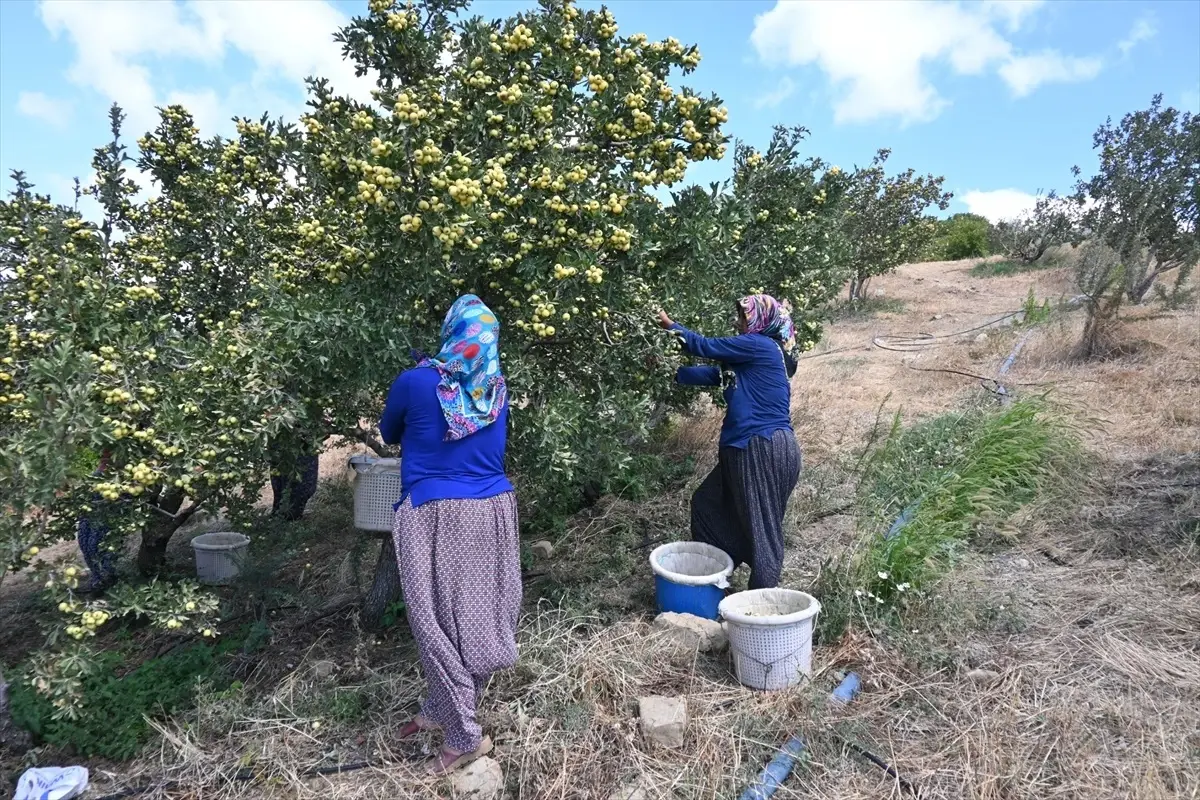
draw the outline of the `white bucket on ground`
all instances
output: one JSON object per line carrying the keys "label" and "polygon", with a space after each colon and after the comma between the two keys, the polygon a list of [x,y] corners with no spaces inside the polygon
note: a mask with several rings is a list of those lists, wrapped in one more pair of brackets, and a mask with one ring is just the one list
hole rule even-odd
{"label": "white bucket on ground", "polygon": [[729,586],[728,578],[735,569],[732,560],[723,550],[704,543],[693,541],[671,542],[660,546],[651,553],[650,562],[654,573],[674,583],[687,586],[713,585],[722,588]]}
{"label": "white bucket on ground", "polygon": [[743,684],[751,688],[763,690],[781,690],[798,684],[811,675],[812,631],[821,604],[813,597],[800,591],[776,588],[746,591],[730,595],[720,603],[719,612],[725,623],[737,678]]}
{"label": "white bucket on ground", "polygon": [[376,458],[365,456],[355,456],[350,459],[350,466],[356,473],[354,483],[354,527],[360,530],[390,532],[393,528],[395,511],[394,506],[401,496],[401,461],[396,458]]}
{"label": "white bucket on ground", "polygon": [[198,535],[190,542],[194,552],[197,578],[203,583],[211,585],[227,584],[239,574],[251,539],[242,534],[234,532],[215,532]]}

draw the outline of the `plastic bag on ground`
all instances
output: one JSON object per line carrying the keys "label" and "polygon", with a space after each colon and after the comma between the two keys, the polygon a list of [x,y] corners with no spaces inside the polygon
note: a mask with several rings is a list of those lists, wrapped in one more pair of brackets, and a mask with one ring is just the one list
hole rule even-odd
{"label": "plastic bag on ground", "polygon": [[13,800],[67,800],[78,797],[88,788],[88,769],[78,766],[56,767],[32,768],[25,771],[19,779]]}

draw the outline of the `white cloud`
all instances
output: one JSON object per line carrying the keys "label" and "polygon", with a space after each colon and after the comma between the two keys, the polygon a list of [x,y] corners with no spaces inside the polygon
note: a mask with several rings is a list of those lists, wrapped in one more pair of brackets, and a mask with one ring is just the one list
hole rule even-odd
{"label": "white cloud", "polygon": [[795,85],[791,78],[784,76],[775,88],[757,97],[753,103],[754,108],[758,109],[773,108],[777,107],[794,94],[795,90]]}
{"label": "white cloud", "polygon": [[[750,39],[762,61],[788,66],[816,65],[830,78],[838,97],[834,105],[836,123],[865,122],[894,117],[904,124],[932,121],[948,104],[926,74],[932,66],[946,65],[956,74],[974,76],[998,71],[1018,96],[1017,88],[1089,74],[1094,60],[1057,56],[1062,63],[1052,77],[1042,77],[1047,54],[1023,57],[1000,29],[1016,32],[1042,4],[1037,0],[1011,3],[995,1],[969,6],[953,2],[922,2],[915,0],[868,0],[852,3],[778,1],[772,10],[758,16]],[[1005,66],[1020,82],[1005,77]]]}
{"label": "white cloud", "polygon": [[982,7],[984,13],[1002,20],[1010,32],[1014,32],[1018,30],[1029,16],[1044,4],[1044,0],[984,0]]}
{"label": "white cloud", "polygon": [[1050,83],[1060,83],[1079,82],[1089,80],[1097,76],[1103,67],[1102,60],[1092,57],[1077,57],[1065,56],[1054,51],[1045,51],[1032,55],[1015,57],[1000,67],[999,72],[1016,97],[1026,96],[1042,85]]}
{"label": "white cloud", "polygon": [[1142,17],[1135,22],[1126,38],[1120,41],[1117,45],[1123,55],[1128,55],[1137,44],[1152,39],[1158,31],[1149,17]]}
{"label": "white cloud", "polygon": [[17,108],[20,113],[47,123],[55,127],[64,127],[69,120],[72,111],[70,104],[62,100],[54,98],[40,92],[21,92],[18,97]]}
{"label": "white cloud", "polygon": [[986,218],[993,223],[1001,221],[1021,218],[1032,211],[1038,199],[1036,195],[1015,189],[1001,189],[989,191],[972,190],[967,192],[960,197],[970,213],[977,214]]}
{"label": "white cloud", "polygon": [[[334,32],[350,20],[324,0],[224,0],[139,2],[135,0],[94,0],[85,4],[60,0],[46,0],[41,5],[42,20],[53,36],[65,35],[76,48],[76,58],[67,74],[72,81],[92,89],[119,103],[129,115],[128,131],[136,136],[156,123],[155,106],[178,100],[196,104],[192,109],[205,135],[229,130],[228,118],[237,115],[257,116],[266,110],[276,116],[296,109],[246,106],[265,93],[264,86],[277,80],[298,86],[309,74],[328,78],[335,89],[367,102],[373,83],[367,78],[356,78],[352,65],[341,58],[341,46],[332,39]],[[248,80],[229,89],[223,98],[211,87],[188,88],[162,85],[161,73],[151,69],[166,61],[201,62],[207,65],[219,65],[230,49],[242,53],[255,67]]]}

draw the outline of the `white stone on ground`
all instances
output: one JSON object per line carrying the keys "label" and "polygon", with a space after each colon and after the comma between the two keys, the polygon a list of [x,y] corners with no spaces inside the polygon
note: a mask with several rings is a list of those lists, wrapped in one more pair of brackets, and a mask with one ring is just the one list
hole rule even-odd
{"label": "white stone on ground", "polygon": [[483,757],[474,761],[452,774],[451,782],[455,797],[465,800],[495,800],[500,797],[504,787],[504,775],[500,764],[492,758]]}
{"label": "white stone on ground", "polygon": [[684,699],[656,696],[639,698],[639,708],[640,726],[643,737],[648,742],[664,748],[679,748],[683,746],[688,719],[686,703]]}
{"label": "white stone on ground", "polygon": [[639,784],[635,783],[620,787],[609,796],[609,800],[646,800],[646,794]]}
{"label": "white stone on ground", "polygon": [[719,622],[687,614],[664,612],[655,619],[654,625],[657,629],[668,632],[685,646],[704,652],[719,652],[725,649],[728,643],[724,628]]}

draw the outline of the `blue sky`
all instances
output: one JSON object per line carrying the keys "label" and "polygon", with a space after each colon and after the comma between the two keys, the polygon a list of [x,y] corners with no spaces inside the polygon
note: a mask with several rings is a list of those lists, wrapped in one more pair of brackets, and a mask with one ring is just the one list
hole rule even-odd
{"label": "blue sky", "polygon": [[[1071,166],[1092,167],[1091,133],[1106,118],[1144,107],[1158,91],[1169,105],[1200,112],[1200,1],[1155,2],[996,0],[977,2],[885,0],[782,2],[771,0],[619,0],[610,4],[624,35],[640,31],[656,39],[671,36],[699,45],[705,59],[686,85],[720,94],[730,108],[729,133],[754,144],[765,145],[774,124],[803,125],[812,130],[809,152],[844,167],[867,162],[879,147],[892,148],[891,166],[943,174],[956,197],[951,211],[971,210],[995,218],[1018,214],[1039,190],[1069,188]],[[365,12],[366,0],[93,0],[89,2],[6,0],[0,3],[0,169],[20,168],[57,200],[68,201],[71,177],[89,178],[91,151],[107,139],[106,107],[115,99],[128,110],[130,143],[153,122],[155,105],[181,101],[196,115],[203,133],[229,133],[232,115],[297,115],[303,107],[303,76],[324,74],[342,91],[360,96],[370,87],[354,77],[329,35],[352,15]],[[472,9],[485,17],[501,17],[532,4],[513,0],[483,0]],[[707,181],[727,175],[728,162],[695,167],[688,180]]]}

